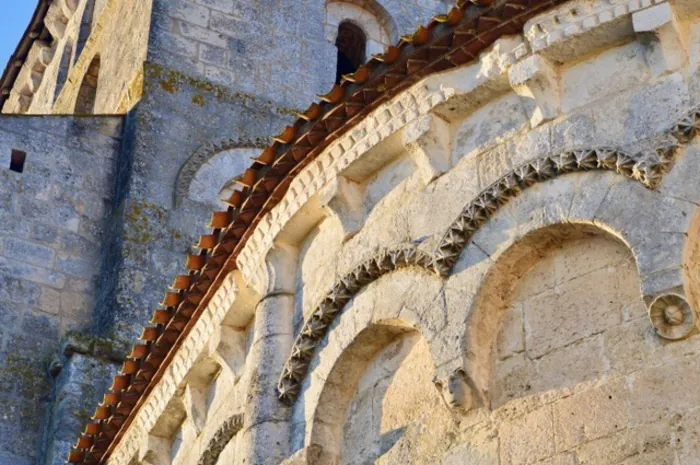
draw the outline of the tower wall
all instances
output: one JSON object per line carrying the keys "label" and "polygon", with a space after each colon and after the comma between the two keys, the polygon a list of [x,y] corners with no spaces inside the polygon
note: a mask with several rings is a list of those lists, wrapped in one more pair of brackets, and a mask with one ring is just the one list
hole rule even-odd
{"label": "tower wall", "polygon": [[[13,465],[36,464],[42,449],[41,440],[47,409],[53,399],[52,377],[48,374],[60,341],[68,332],[90,332],[102,263],[103,231],[112,206],[115,170],[118,162],[122,123],[122,117],[95,118],[1,116],[0,121],[0,380],[0,463]],[[13,150],[27,153],[22,173],[9,169]],[[67,418],[77,424],[85,421],[89,415],[83,408],[66,412]],[[99,393],[95,392],[83,401],[95,401]]]}

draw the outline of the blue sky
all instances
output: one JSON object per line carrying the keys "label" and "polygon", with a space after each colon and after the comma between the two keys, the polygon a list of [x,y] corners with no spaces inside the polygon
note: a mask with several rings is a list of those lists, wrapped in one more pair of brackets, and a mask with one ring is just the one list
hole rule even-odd
{"label": "blue sky", "polygon": [[0,34],[0,74],[4,71],[5,65],[14,51],[22,35],[26,29],[33,13],[37,5],[37,0],[0,0]]}

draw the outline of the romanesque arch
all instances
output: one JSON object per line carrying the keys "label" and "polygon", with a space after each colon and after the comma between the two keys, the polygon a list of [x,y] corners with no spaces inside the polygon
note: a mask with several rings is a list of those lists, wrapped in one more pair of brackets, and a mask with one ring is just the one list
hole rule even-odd
{"label": "romanesque arch", "polygon": [[[217,215],[209,252],[188,256],[188,268],[201,279],[164,303],[168,311],[209,311],[210,284],[234,259],[255,289],[258,265],[266,266],[269,247],[296,247],[284,239],[303,237],[313,219],[303,223],[309,210],[327,207],[340,218],[345,207],[371,211],[349,237],[331,275],[336,281],[326,289],[299,331],[276,331],[278,313],[288,312],[295,295],[292,288],[275,289],[266,297],[260,325],[269,332],[275,367],[265,366],[265,381],[278,374],[279,353],[296,336],[278,386],[281,401],[293,404],[294,447],[323,445],[344,460],[337,417],[330,418],[335,431],[324,432],[321,415],[333,415],[335,367],[356,351],[355,341],[398,341],[418,328],[428,345],[438,379],[449,372],[463,378],[478,400],[458,417],[453,450],[440,450],[443,465],[468,462],[522,464],[535,460],[576,461],[571,449],[580,446],[581,462],[596,463],[597,440],[631,433],[632,457],[647,453],[647,426],[660,418],[666,427],[673,413],[690,409],[699,401],[692,388],[698,362],[677,355],[697,343],[691,327],[682,350],[671,348],[666,326],[684,326],[687,312],[666,298],[669,293],[683,299],[685,236],[697,211],[697,202],[683,198],[667,181],[680,150],[696,136],[697,108],[682,116],[679,110],[692,108],[682,72],[649,83],[658,101],[651,110],[638,105],[652,100],[635,85],[613,106],[610,94],[588,94],[589,100],[573,101],[572,91],[558,102],[559,70],[542,54],[529,55],[533,46],[546,46],[566,35],[557,18],[554,33],[531,45],[515,39],[502,39],[474,65],[422,80],[392,100],[390,95],[348,131],[333,133],[333,117],[322,120],[328,131],[318,137],[318,125],[289,127],[257,161],[246,202]],[[533,248],[535,268],[561,251],[568,259],[581,244],[591,244],[625,260],[604,265],[626,278],[625,296],[641,305],[620,331],[642,331],[652,340],[645,354],[648,371],[615,372],[595,386],[580,380],[549,386],[527,396],[523,387],[513,396],[496,394],[494,368],[484,376],[477,355],[494,347],[491,339],[475,347],[470,329],[483,323],[481,302],[495,288],[524,282],[517,264]],[[631,408],[610,426],[583,414],[569,421],[592,401],[619,399]],[[624,107],[626,121],[613,129],[599,126],[590,112],[605,104],[605,112]],[[357,184],[358,202],[343,200],[341,189],[324,199],[322,189],[342,177]],[[585,69],[631,53],[627,43],[608,56],[596,48],[592,61],[577,62],[581,54],[566,63]],[[672,402],[652,385],[672,379],[684,387]],[[400,182],[411,177],[415,184],[389,181],[363,198],[367,178],[385,182],[395,168]],[[285,408],[276,404],[264,420],[285,433]],[[308,164],[293,165],[291,158],[303,158],[312,145],[308,140],[329,141]],[[406,50],[430,43],[430,32],[420,31],[404,40]],[[513,291],[505,288],[495,315],[510,315]],[[619,347],[621,363],[634,367],[636,346]],[[258,407],[270,407],[271,389],[256,389],[253,396]],[[369,251],[373,255],[355,267],[346,266],[349,258]],[[508,282],[493,281],[494,271],[504,264]],[[275,170],[285,162],[297,170],[287,178]],[[646,66],[642,50],[633,44],[635,65]],[[595,21],[607,21],[612,12],[609,3]],[[182,333],[186,342],[203,336],[195,330]],[[551,350],[563,349],[579,342],[569,338]],[[304,114],[305,122],[317,117],[315,105]],[[460,17],[445,16],[435,22],[460,23]],[[519,9],[504,3],[503,11],[517,16]],[[550,352],[542,348],[534,358],[540,363]],[[504,358],[509,360],[530,348],[526,345]],[[358,311],[364,298],[373,304],[365,311]],[[569,89],[584,85],[577,76]],[[273,459],[286,455],[282,444]],[[326,103],[334,102],[334,93],[324,96]],[[494,332],[504,332],[501,318]],[[451,60],[474,59],[453,54]],[[500,119],[517,113],[519,120]],[[367,369],[356,377],[360,386]],[[652,310],[651,325],[645,311]],[[536,295],[523,293],[528,301]]]}
{"label": "romanesque arch", "polygon": [[340,0],[331,0],[326,3],[326,38],[335,45],[339,30],[343,22],[349,22],[363,31],[366,37],[366,44],[365,57],[368,58],[373,55],[381,52],[398,38],[398,29],[393,19],[386,9],[375,0],[363,0],[359,2],[351,2]]}
{"label": "romanesque arch", "polygon": [[[362,418],[352,412],[366,410],[358,405],[373,397],[379,406],[386,403],[407,406],[406,382],[410,379],[416,390],[413,394],[439,400],[439,394],[433,385],[436,364],[444,363],[434,351],[434,329],[429,321],[440,320],[444,310],[439,304],[431,306],[441,288],[442,280],[417,268],[407,268],[385,276],[369,286],[354,298],[333,325],[333,329],[320,344],[318,354],[312,362],[313,374],[305,382],[300,399],[293,407],[294,422],[292,435],[295,449],[314,446],[322,448],[324,460],[352,463],[377,459],[398,442],[410,422],[407,417],[382,418]],[[397,290],[403,291],[404,297],[399,299],[390,297]],[[355,447],[365,450],[364,454],[350,456]],[[372,427],[372,433],[364,436],[359,432]],[[379,386],[376,393],[369,392],[374,386]],[[383,451],[375,455],[377,447]]]}
{"label": "romanesque arch", "polygon": [[235,189],[235,179],[244,173],[253,159],[259,154],[259,149],[248,147],[241,147],[236,141],[227,140],[217,143],[207,144],[191,155],[181,168],[176,181],[174,195],[174,202],[179,205],[184,199],[212,206],[220,206],[224,200],[228,199]]}

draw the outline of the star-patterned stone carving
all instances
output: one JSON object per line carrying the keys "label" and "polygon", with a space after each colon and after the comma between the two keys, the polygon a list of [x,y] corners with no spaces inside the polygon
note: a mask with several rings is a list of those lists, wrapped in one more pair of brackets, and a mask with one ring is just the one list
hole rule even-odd
{"label": "star-patterned stone carving", "polygon": [[[465,207],[459,216],[447,229],[431,255],[410,246],[404,246],[382,252],[361,263],[336,283],[328,294],[321,302],[303,328],[293,348],[278,385],[279,397],[281,401],[291,404],[299,393],[300,386],[316,347],[332,322],[357,292],[363,287],[387,273],[408,266],[418,266],[444,277],[449,276],[459,257],[474,233],[502,206],[524,189],[537,183],[546,181],[562,174],[595,170],[612,171],[640,182],[652,189],[656,187],[678,151],[678,145],[671,143],[658,148],[656,157],[644,158],[640,155],[632,156],[618,150],[607,148],[566,151],[556,155],[535,159],[516,168],[491,185]],[[682,304],[672,305],[659,297],[653,306],[652,320],[660,335],[686,333],[685,325],[681,331],[677,328],[691,321],[694,326],[695,318]],[[686,142],[697,134],[700,123],[700,107],[693,110],[670,130],[670,135],[680,142]]]}
{"label": "star-patterned stone carving", "polygon": [[594,150],[574,150],[574,156],[576,160],[577,170],[589,170],[596,169],[598,165],[597,156]]}

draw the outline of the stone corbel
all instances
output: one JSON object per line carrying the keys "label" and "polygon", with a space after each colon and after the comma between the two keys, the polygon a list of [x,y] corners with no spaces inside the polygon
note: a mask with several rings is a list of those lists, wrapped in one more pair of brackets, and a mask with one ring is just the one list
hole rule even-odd
{"label": "stone corbel", "polygon": [[483,407],[489,407],[490,405],[486,391],[479,388],[471,375],[462,366],[455,368],[442,367],[438,372],[433,381],[447,407],[453,411],[465,414],[473,409]]}
{"label": "stone corbel", "polygon": [[669,3],[663,3],[634,13],[632,17],[634,30],[640,40],[645,46],[646,59],[652,72],[655,77],[672,72],[683,67],[688,59],[685,35],[673,9]]}
{"label": "stone corbel", "polygon": [[479,59],[475,63],[441,74],[437,77],[429,77],[426,81],[426,86],[430,91],[439,88],[451,94],[447,101],[435,107],[433,112],[448,121],[459,121],[478,109],[485,103],[491,101],[508,92],[510,88],[508,77],[508,71],[514,63],[529,52],[528,46],[521,37],[515,36],[499,38],[490,49],[480,55]]}
{"label": "stone corbel", "polygon": [[439,116],[431,114],[417,120],[407,126],[403,131],[404,143],[408,152],[423,175],[423,179],[426,184],[451,169],[452,135],[451,125]]}
{"label": "stone corbel", "polygon": [[319,200],[324,210],[329,216],[338,218],[342,226],[344,234],[344,240],[348,239],[361,230],[364,220],[363,205],[365,198],[365,189],[363,185],[354,182],[341,176],[337,176],[319,192]]}
{"label": "stone corbel", "polygon": [[254,314],[255,308],[260,300],[261,294],[252,287],[247,284],[239,270],[233,270],[233,276],[235,287],[235,297],[223,320],[222,325],[237,328],[245,328],[251,320]]}
{"label": "stone corbel", "polygon": [[530,116],[531,127],[535,127],[546,121],[556,118],[560,110],[560,100],[559,73],[555,66],[548,60],[540,55],[532,55],[511,67],[509,75],[510,84],[515,92],[520,96],[526,111]]}

